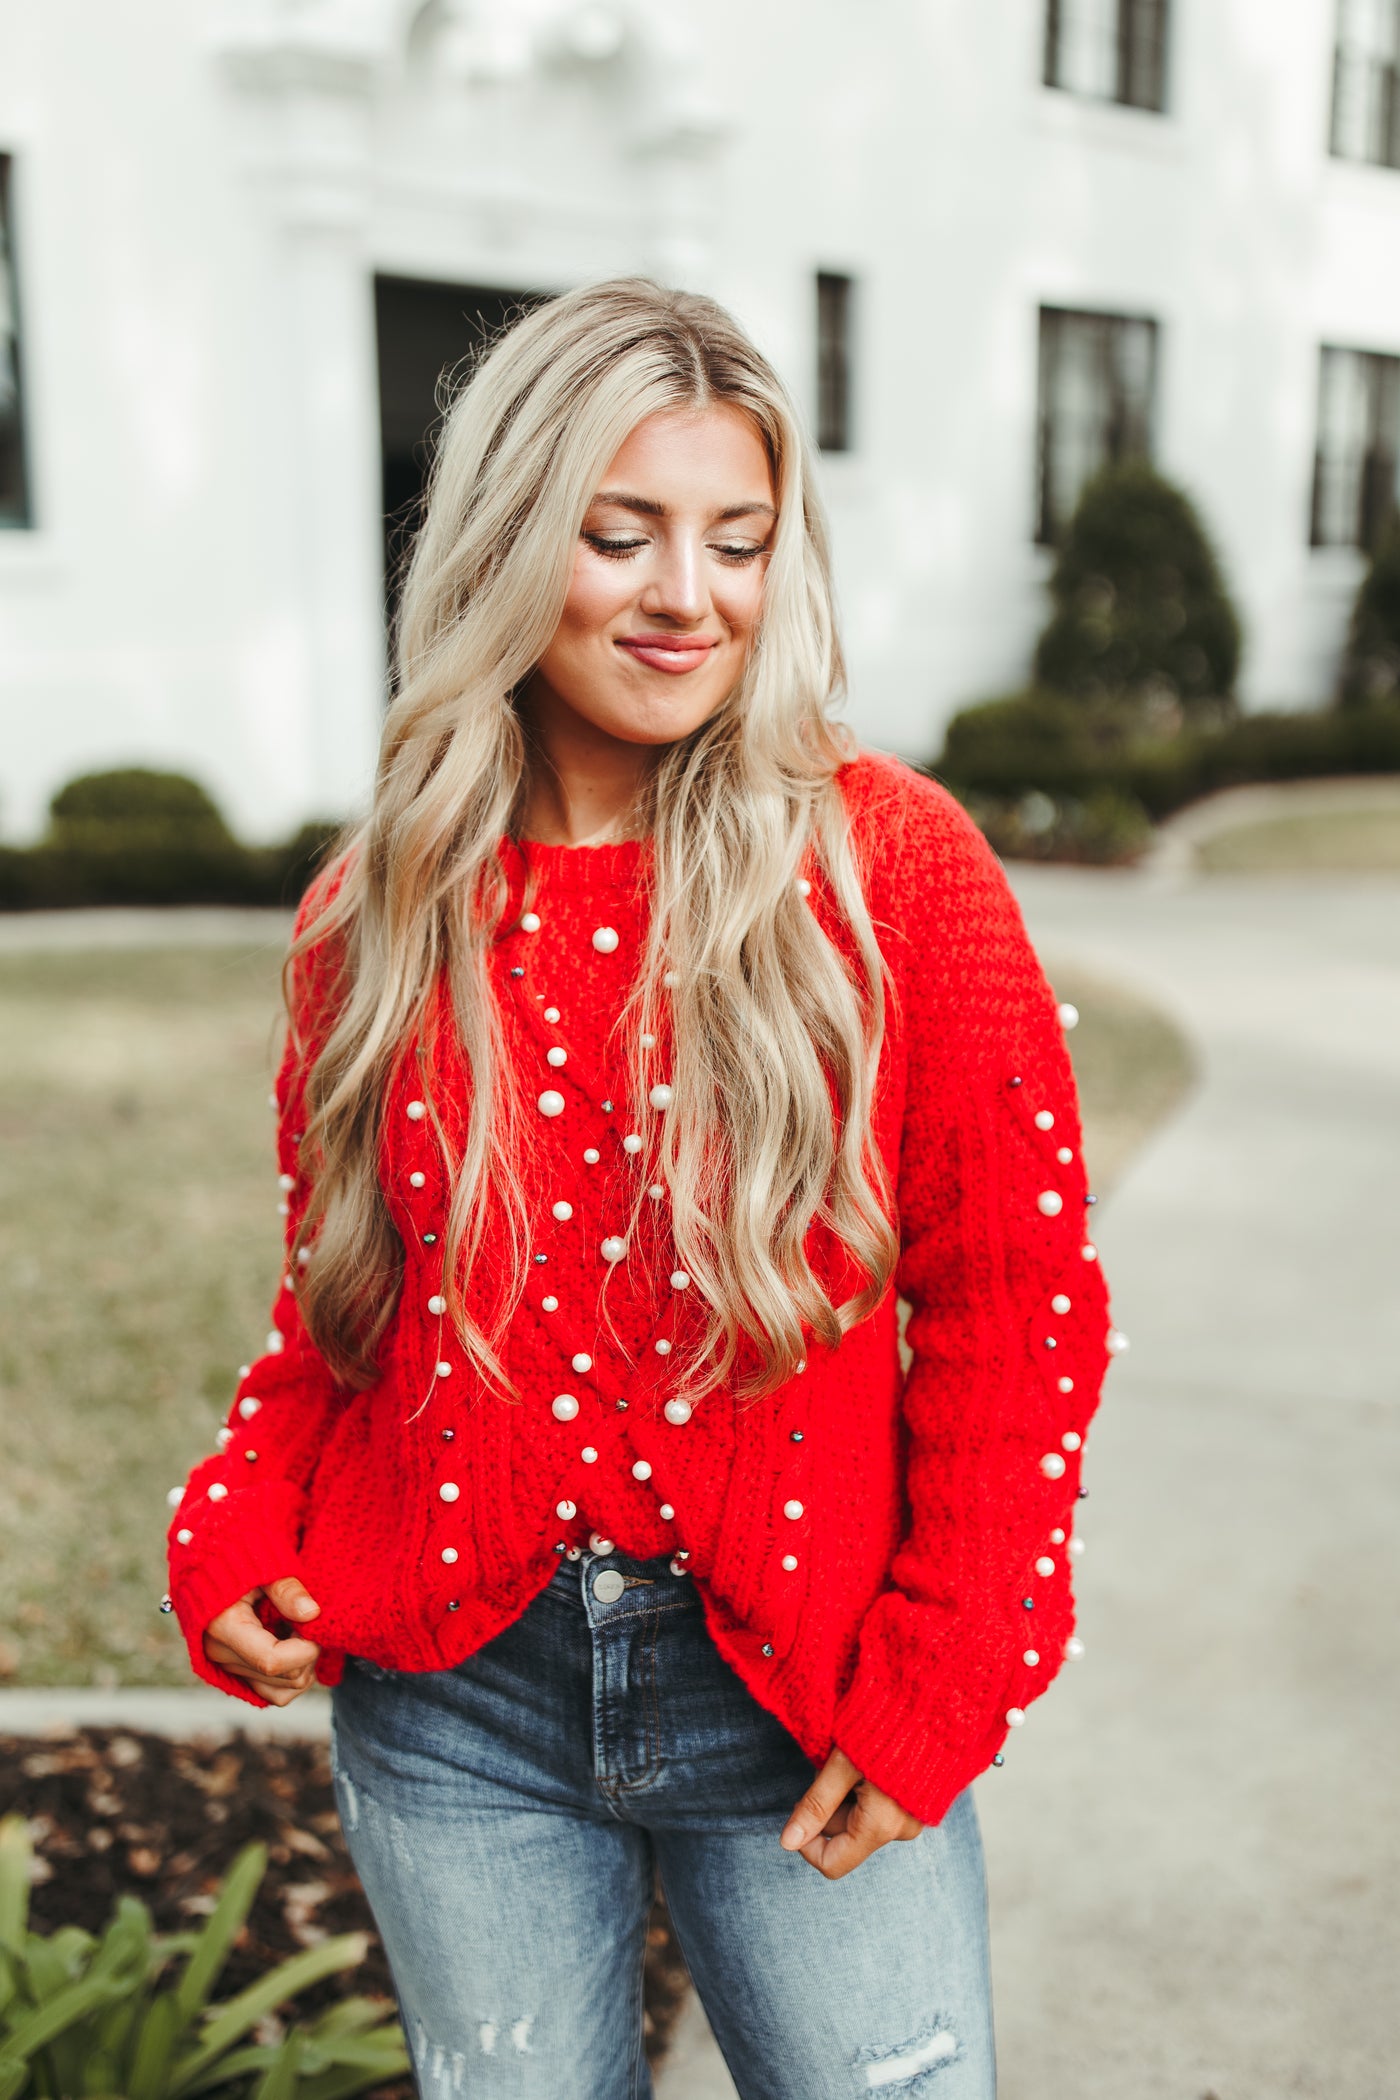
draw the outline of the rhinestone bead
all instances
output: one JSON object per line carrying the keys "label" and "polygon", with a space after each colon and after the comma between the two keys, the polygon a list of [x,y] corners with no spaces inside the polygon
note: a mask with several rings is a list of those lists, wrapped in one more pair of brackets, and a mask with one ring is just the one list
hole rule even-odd
{"label": "rhinestone bead", "polygon": [[595,929],[592,935],[592,944],[595,950],[603,955],[613,953],[619,946],[620,937],[616,930],[608,925]]}
{"label": "rhinestone bead", "polygon": [[550,1118],[556,1117],[562,1113],[566,1105],[564,1096],[555,1089],[547,1089],[538,1096],[537,1106],[542,1114]]}
{"label": "rhinestone bead", "polygon": [[766,1642],[762,1644],[761,1652],[765,1657],[770,1658],[774,1655],[774,1650],[771,1643]]}
{"label": "rhinestone bead", "polygon": [[579,1402],[573,1394],[561,1393],[554,1398],[551,1404],[552,1412],[555,1418],[561,1421],[573,1420],[579,1412]]}

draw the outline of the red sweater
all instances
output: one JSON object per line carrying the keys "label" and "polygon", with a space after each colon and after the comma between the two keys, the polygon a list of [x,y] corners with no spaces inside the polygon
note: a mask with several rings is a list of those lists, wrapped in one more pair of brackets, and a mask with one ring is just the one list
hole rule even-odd
{"label": "red sweater", "polygon": [[[670,1246],[663,1190],[625,1252],[615,1240],[660,1107],[629,1108],[607,1044],[639,956],[646,909],[642,846],[505,848],[514,891],[492,959],[509,1051],[540,1109],[527,1173],[536,1250],[528,1290],[506,1337],[505,1362],[523,1398],[513,1404],[480,1390],[440,1309],[446,1180],[412,1057],[385,1102],[380,1175],[406,1255],[402,1293],[368,1390],[340,1387],[304,1331],[290,1277],[278,1292],[267,1349],[241,1378],[217,1454],[195,1467],[170,1529],[171,1591],[199,1675],[256,1704],[255,1694],[205,1661],[200,1636],[216,1614],[255,1586],[296,1574],[320,1603],[321,1677],[334,1683],[347,1651],[407,1671],[452,1668],[519,1616],[567,1552],[597,1536],[638,1557],[674,1553],[698,1586],[712,1638],[751,1690],[818,1762],[834,1745],[921,1821],[937,1822],[1060,1668],[1074,1625],[1070,1570],[1082,1441],[1106,1367],[1106,1289],[1085,1226],[1086,1190],[1075,1089],[1057,1010],[998,862],[953,799],[894,760],[866,753],[840,773],[867,897],[893,982],[876,1099],[876,1134],[896,1191],[912,1369],[901,1372],[894,1291],[833,1350],[813,1342],[803,1371],[770,1396],[740,1408],[716,1391],[678,1421],[666,1359],[696,1311]],[[289,1245],[306,1197],[296,1178],[302,1079],[289,1051],[276,1089]],[[429,1082],[435,1101],[464,1098],[450,1039]],[[814,1231],[813,1266],[834,1283],[849,1271]],[[818,870],[811,868],[810,909],[837,925]],[[538,881],[534,915],[520,916],[528,862]]]}

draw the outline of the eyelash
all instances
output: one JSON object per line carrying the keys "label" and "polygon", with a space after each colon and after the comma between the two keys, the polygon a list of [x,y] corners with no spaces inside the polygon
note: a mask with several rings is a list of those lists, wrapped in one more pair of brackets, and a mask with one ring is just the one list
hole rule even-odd
{"label": "eyelash", "polygon": [[[594,550],[606,558],[619,561],[628,559],[648,543],[641,539],[623,541],[585,532],[583,538]],[[766,550],[759,546],[745,547],[721,546],[714,549],[721,559],[734,566],[745,566]]]}

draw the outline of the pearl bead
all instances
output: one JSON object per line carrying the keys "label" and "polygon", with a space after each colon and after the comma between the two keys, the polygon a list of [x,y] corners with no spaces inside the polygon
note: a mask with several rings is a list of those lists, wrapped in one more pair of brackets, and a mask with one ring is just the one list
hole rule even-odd
{"label": "pearl bead", "polygon": [[262,1402],[253,1396],[247,1396],[239,1402],[238,1411],[243,1420],[251,1420],[260,1410]]}
{"label": "pearl bead", "polygon": [[596,1447],[586,1446],[581,1449],[581,1458],[584,1463],[591,1464],[597,1462],[598,1454]]}
{"label": "pearl bead", "polygon": [[1069,1002],[1064,1002],[1059,1005],[1058,1012],[1061,1025],[1066,1031],[1071,1030],[1078,1024],[1080,1017],[1077,1007]]}
{"label": "pearl bead", "polygon": [[1074,1390],[1074,1381],[1072,1377],[1063,1376],[1057,1380],[1057,1389],[1063,1394],[1068,1394]]}
{"label": "pearl bead", "polygon": [[278,1175],[278,1187],[289,1194],[295,1187],[295,1178],[292,1174],[283,1173]]}
{"label": "pearl bead", "polygon": [[279,1330],[273,1329],[266,1336],[264,1346],[265,1353],[276,1354],[281,1353],[285,1346],[285,1338]]}
{"label": "pearl bead", "polygon": [[1018,1727],[1024,1723],[1026,1717],[1024,1710],[1018,1707],[1012,1707],[1006,1711],[1005,1719],[1008,1726]]}
{"label": "pearl bead", "polygon": [[1039,1556],[1034,1564],[1036,1573],[1042,1577],[1047,1577],[1055,1572],[1055,1562],[1050,1556]]}
{"label": "pearl bead", "polygon": [[796,1555],[790,1553],[783,1556],[781,1562],[782,1568],[788,1572],[794,1571],[798,1565],[798,1560]]}
{"label": "pearl bead", "polygon": [[519,922],[521,930],[528,933],[535,933],[540,929],[541,921],[539,915],[533,911],[527,911],[521,915]]}
{"label": "pearl bead", "polygon": [[597,1148],[590,1147],[585,1149],[582,1156],[585,1163],[592,1165],[598,1163],[600,1154]]}
{"label": "pearl bead", "polygon": [[435,1294],[427,1300],[427,1308],[432,1315],[441,1316],[446,1310],[446,1298],[439,1294]]}
{"label": "pearl bead", "polygon": [[634,1155],[640,1152],[643,1146],[643,1141],[640,1135],[635,1133],[628,1133],[622,1140],[623,1149],[628,1153]]}
{"label": "pearl bead", "polygon": [[1058,1315],[1067,1314],[1071,1308],[1071,1299],[1063,1293],[1057,1293],[1051,1299],[1051,1309]]}
{"label": "pearl bead", "polygon": [[596,1532],[590,1533],[589,1546],[591,1551],[600,1557],[609,1555],[615,1550],[614,1541]]}
{"label": "pearl bead", "polygon": [[422,1171],[416,1170],[409,1175],[410,1185],[416,1189],[420,1189],[425,1185],[426,1177]]}
{"label": "pearl bead", "polygon": [[176,1532],[177,1543],[184,1545],[191,1543],[193,1538],[193,1531],[187,1528],[182,1528]]}
{"label": "pearl bead", "polygon": [[557,1310],[559,1301],[556,1296],[548,1295],[541,1300],[541,1309],[547,1313],[552,1313]]}
{"label": "pearl bead", "polygon": [[1065,1460],[1058,1452],[1050,1452],[1043,1455],[1039,1462],[1041,1473],[1050,1479],[1057,1479],[1065,1473]]}
{"label": "pearl bead", "polygon": [[450,1362],[444,1361],[439,1361],[435,1366],[437,1378],[445,1378],[451,1376],[452,1368]]}
{"label": "pearl bead", "polygon": [[552,1215],[558,1222],[567,1222],[573,1216],[573,1206],[567,1201],[562,1199],[552,1204]]}
{"label": "pearl bead", "polygon": [[665,1356],[672,1352],[672,1344],[669,1339],[662,1337],[657,1340],[654,1345],[656,1353]]}
{"label": "pearl bead", "polygon": [[604,1260],[614,1264],[623,1260],[627,1252],[627,1241],[622,1237],[613,1235],[604,1238],[600,1246],[600,1252]]}
{"label": "pearl bead", "polygon": [[639,1481],[647,1481],[652,1475],[652,1465],[644,1459],[639,1459],[633,1463],[631,1470],[633,1477]]}
{"label": "pearl bead", "polygon": [[571,1367],[576,1373],[584,1374],[591,1370],[593,1361],[592,1357],[586,1352],[576,1352],[571,1359]]}
{"label": "pearl bead", "polygon": [[678,974],[675,970],[669,969],[663,973],[663,984],[668,988],[674,988],[678,981]]}
{"label": "pearl bead", "polygon": [[809,896],[811,892],[811,886],[810,881],[803,877],[799,877],[796,884],[799,894],[805,898]]}
{"label": "pearl bead", "polygon": [[648,1098],[652,1107],[658,1111],[664,1111],[671,1105],[673,1098],[673,1090],[669,1085],[659,1084],[652,1087],[649,1091]]}
{"label": "pearl bead", "polygon": [[616,930],[609,926],[596,928],[592,936],[592,944],[597,953],[610,954],[618,948],[620,938]]}
{"label": "pearl bead", "polygon": [[686,1565],[678,1557],[673,1557],[669,1562],[670,1572],[676,1577],[685,1577],[688,1572]]}
{"label": "pearl bead", "polygon": [[1057,1216],[1063,1208],[1063,1200],[1058,1192],[1050,1190],[1040,1192],[1037,1198],[1037,1207],[1042,1214],[1049,1217]]}
{"label": "pearl bead", "polygon": [[563,1393],[556,1396],[551,1403],[553,1416],[560,1421],[572,1420],[579,1413],[579,1402],[573,1394]]}
{"label": "pearl bead", "polygon": [[659,1201],[663,1199],[666,1192],[662,1185],[654,1184],[648,1187],[648,1194],[651,1200],[655,1201]]}
{"label": "pearl bead", "polygon": [[1094,1262],[1097,1258],[1097,1249],[1092,1243],[1087,1243],[1081,1247],[1081,1256],[1085,1261]]}
{"label": "pearl bead", "polygon": [[1080,1535],[1074,1535],[1068,1540],[1066,1549],[1069,1555],[1076,1558],[1084,1552],[1085,1540]]}
{"label": "pearl bead", "polygon": [[552,1025],[557,1024],[560,1018],[560,1010],[554,1006],[548,1006],[543,1011],[543,1017],[546,1022]]}
{"label": "pearl bead", "polygon": [[454,1482],[449,1481],[441,1484],[438,1491],[440,1499],[447,1503],[455,1503],[460,1497],[460,1486]]}
{"label": "pearl bead", "polygon": [[1042,1131],[1049,1131],[1053,1126],[1056,1119],[1050,1110],[1041,1110],[1035,1114],[1034,1119],[1035,1126]]}
{"label": "pearl bead", "polygon": [[658,1515],[663,1521],[671,1521],[675,1514],[674,1507],[668,1503],[663,1503],[659,1506]]}
{"label": "pearl bead", "polygon": [[1065,1534],[1062,1528],[1056,1527],[1049,1535],[1051,1544],[1061,1544],[1064,1542]]}
{"label": "pearl bead", "polygon": [[681,1290],[688,1288],[691,1280],[688,1272],[680,1268],[671,1272],[669,1279],[672,1289]]}
{"label": "pearl bead", "polygon": [[683,1398],[676,1397],[666,1403],[663,1411],[666,1420],[674,1426],[681,1426],[688,1422],[693,1412],[691,1403]]}
{"label": "pearl bead", "polygon": [[416,1121],[421,1120],[427,1115],[426,1105],[420,1100],[414,1100],[407,1103],[406,1113],[409,1119]]}
{"label": "pearl bead", "polygon": [[458,1549],[449,1546],[443,1549],[440,1556],[443,1563],[450,1565],[456,1564],[459,1558]]}
{"label": "pearl bead", "polygon": [[1068,1165],[1072,1161],[1074,1156],[1072,1148],[1065,1146],[1060,1146],[1056,1152],[1056,1160],[1063,1165]]}
{"label": "pearl bead", "polygon": [[207,1493],[209,1501],[220,1501],[226,1498],[228,1494],[227,1484],[216,1481],[209,1486]]}
{"label": "pearl bead", "polygon": [[[232,1439],[234,1432],[230,1427],[224,1426],[217,1431],[216,1441],[220,1449],[224,1449]],[[172,1506],[176,1506],[176,1499],[182,1499],[182,1491],[172,1490],[170,1499]]]}
{"label": "pearl bead", "polygon": [[639,1038],[641,1046],[645,1049],[650,1049],[655,1047],[657,1039],[653,1033],[647,1032],[643,1032]]}
{"label": "pearl bead", "polygon": [[1085,1652],[1083,1642],[1076,1637],[1072,1636],[1065,1642],[1063,1652],[1067,1660],[1079,1660]]}
{"label": "pearl bead", "polygon": [[563,1521],[569,1521],[577,1515],[577,1506],[572,1500],[564,1499],[556,1504],[556,1513]]}
{"label": "pearl bead", "polygon": [[1116,1328],[1109,1328],[1106,1340],[1106,1348],[1110,1354],[1117,1354],[1125,1352],[1130,1346],[1129,1338]]}
{"label": "pearl bead", "polygon": [[1024,1651],[1022,1660],[1026,1666],[1034,1668],[1039,1664],[1040,1656],[1037,1650],[1031,1648]]}
{"label": "pearl bead", "polygon": [[1070,1452],[1076,1451],[1081,1447],[1082,1439],[1078,1432],[1072,1430],[1066,1432],[1062,1435],[1061,1442],[1063,1449]]}
{"label": "pearl bead", "polygon": [[786,1501],[783,1506],[783,1515],[790,1520],[796,1520],[801,1518],[804,1513],[804,1506],[801,1501],[794,1498]]}
{"label": "pearl bead", "polygon": [[537,1105],[541,1113],[547,1117],[553,1118],[561,1114],[566,1106],[564,1096],[556,1090],[548,1089],[539,1095]]}
{"label": "pearl bead", "polygon": [[549,1049],[546,1054],[546,1061],[554,1069],[562,1068],[567,1063],[567,1053],[562,1047],[554,1046]]}

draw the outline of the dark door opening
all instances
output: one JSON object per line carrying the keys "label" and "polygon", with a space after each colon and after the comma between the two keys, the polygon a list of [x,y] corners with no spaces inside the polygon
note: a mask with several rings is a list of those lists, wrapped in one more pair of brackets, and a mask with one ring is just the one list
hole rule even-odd
{"label": "dark door opening", "polygon": [[464,286],[390,276],[376,276],[375,293],[381,437],[384,566],[386,610],[392,634],[402,574],[421,513],[426,478],[441,417],[436,391],[443,374],[465,377],[473,360],[512,322],[547,295],[497,286]]}

